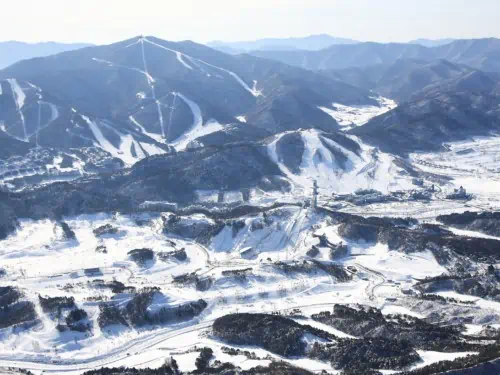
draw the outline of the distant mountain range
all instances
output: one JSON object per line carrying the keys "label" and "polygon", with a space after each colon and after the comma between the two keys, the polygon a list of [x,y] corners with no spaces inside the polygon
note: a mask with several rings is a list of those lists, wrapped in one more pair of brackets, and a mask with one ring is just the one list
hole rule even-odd
{"label": "distant mountain range", "polygon": [[380,64],[391,64],[400,59],[416,59],[429,62],[440,59],[447,60],[454,63],[467,65],[474,68],[486,71],[500,72],[500,39],[492,38],[488,39],[458,40],[451,43],[431,48],[416,44],[406,44],[394,43],[384,44],[371,42],[346,45],[335,45],[319,51],[253,51],[253,55],[263,58],[271,59],[302,68],[313,70],[360,68]]}
{"label": "distant mountain range", "polygon": [[43,57],[56,54],[67,51],[69,51],[91,46],[91,44],[79,43],[74,43],[68,44],[52,42],[38,43],[27,43],[15,41],[10,41],[6,42],[0,42],[0,69],[4,68],[17,62],[23,60],[38,57]]}
{"label": "distant mountain range", "polygon": [[269,38],[252,41],[230,42],[215,41],[207,44],[210,47],[220,50],[224,52],[233,54],[242,53],[259,50],[312,50],[310,51],[320,50],[338,44],[355,44],[360,42],[352,39],[335,37],[325,34],[318,35],[313,35],[305,37],[289,38]]}
{"label": "distant mountain range", "polygon": [[[336,45],[350,45],[363,43],[361,41],[345,38],[336,37],[326,34],[321,34],[303,37],[287,38],[270,38],[260,39],[253,41],[228,42],[220,41],[215,41],[207,43],[208,46],[226,53],[233,54],[247,53],[254,51],[289,51],[293,50],[318,51]],[[455,41],[455,39],[440,39],[436,40],[426,39],[416,39],[407,43],[410,44],[419,45],[427,47],[435,47],[444,45]]]}
{"label": "distant mountain range", "polygon": [[453,39],[449,38],[447,39],[439,39],[435,40],[431,39],[418,39],[407,42],[410,44],[416,44],[421,45],[427,47],[436,47],[451,43],[455,41],[457,39]]}

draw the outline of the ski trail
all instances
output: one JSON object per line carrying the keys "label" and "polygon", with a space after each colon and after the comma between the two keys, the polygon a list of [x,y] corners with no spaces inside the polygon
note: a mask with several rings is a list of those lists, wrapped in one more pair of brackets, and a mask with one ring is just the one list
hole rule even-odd
{"label": "ski trail", "polygon": [[114,156],[118,157],[118,150],[106,139],[98,125],[88,117],[84,115],[80,115],[81,117],[88,125],[99,145],[100,147]]}
{"label": "ski trail", "polygon": [[262,91],[258,90],[257,87],[258,81],[256,80],[254,80],[253,83],[252,91],[258,95],[254,95],[257,96],[263,96]]}
{"label": "ski trail", "polygon": [[28,140],[25,119],[22,109],[24,107],[26,96],[16,79],[7,79],[7,83],[8,82],[12,90],[17,111],[19,113],[23,129],[24,141],[27,142]]}
{"label": "ski trail", "polygon": [[178,151],[186,148],[190,142],[200,137],[224,129],[223,125],[220,124],[214,121],[208,121],[204,126],[204,123],[201,110],[197,103],[189,99],[181,93],[176,93],[176,97],[180,97],[190,108],[193,115],[193,123],[191,127],[186,131],[177,139],[172,143]]}
{"label": "ski trail", "polygon": [[[243,88],[249,92],[254,96],[257,97],[262,95],[262,93],[254,90],[247,84],[235,73],[229,70],[213,65],[202,60],[182,53],[178,51],[162,46],[145,38],[144,39],[145,41],[160,48],[167,50],[174,53],[179,54],[182,57],[185,57],[191,61],[196,61],[218,70],[222,71],[228,74],[234,78]],[[191,69],[193,68],[184,62],[186,61],[181,58],[180,61]],[[178,59],[180,58],[178,54]]]}
{"label": "ski trail", "polygon": [[195,129],[195,128],[203,126],[203,120],[201,110],[199,106],[194,102],[189,99],[182,94],[180,93],[175,93],[189,106],[193,114],[194,118],[193,124],[191,129]]}
{"label": "ski trail", "polygon": [[190,62],[204,73],[205,73],[207,77],[211,77],[211,74],[204,69],[203,69],[201,65],[196,62],[192,57],[186,56],[190,61]]}
{"label": "ski trail", "polygon": [[129,115],[129,120],[136,126],[138,127],[143,134],[157,141],[157,142],[162,143],[164,140],[159,135],[154,133],[150,133],[145,129],[143,125],[142,125],[137,121],[133,115],[131,115],[130,117]]}
{"label": "ski trail", "polygon": [[140,43],[141,42],[141,38],[138,38],[138,40],[126,46],[125,49],[131,47]]}
{"label": "ski trail", "polygon": [[146,54],[145,56],[144,41],[146,39],[141,39],[141,46],[144,69],[148,78],[148,83],[151,89],[152,97],[156,104],[157,108],[158,116],[160,124],[162,134],[162,138],[165,139],[165,130],[163,114],[159,100],[158,100],[156,95],[155,86],[154,88],[155,83],[154,79],[149,75],[147,67]]}
{"label": "ski trail", "polygon": [[51,123],[57,119],[58,117],[59,119],[59,111],[56,105],[46,102],[41,102],[44,104],[49,106],[51,110],[51,117],[47,125]]}
{"label": "ski trail", "polygon": [[235,73],[226,69],[213,65],[202,60],[196,59],[197,60],[202,63],[215,69],[217,69],[226,73],[232,76],[243,88],[249,92],[255,97],[261,96],[262,94],[261,92],[255,91],[251,88]]}
{"label": "ski trail", "polygon": [[[59,118],[59,111],[57,107],[53,104],[48,102],[40,101],[39,102],[39,123],[37,128],[35,132],[29,136],[37,135],[36,136],[38,140],[38,133],[40,132],[49,126],[56,120]],[[41,123],[41,116],[40,112],[41,108],[41,105],[46,105],[50,106],[51,110],[51,117],[47,123],[42,126]]]}
{"label": "ski trail", "polygon": [[40,131],[41,123],[41,103],[42,102],[38,101],[38,122],[35,137],[35,143],[37,148],[39,146],[38,137]]}
{"label": "ski trail", "polygon": [[290,181],[295,182],[292,185],[292,189],[296,190],[294,184],[299,188],[305,189],[304,181],[301,180],[300,177],[295,176],[281,161],[278,155],[277,150],[277,144],[281,138],[283,136],[288,133],[284,133],[267,146],[267,151],[271,161],[275,163],[282,172]]}
{"label": "ski trail", "polygon": [[169,123],[167,133],[167,142],[169,141],[171,125],[172,125],[173,111],[174,113],[177,97],[177,93],[173,93],[173,99],[170,114],[169,119]]}
{"label": "ski trail", "polygon": [[93,61],[109,65],[111,67],[115,67],[128,70],[134,71],[142,74],[146,76],[148,80],[148,84],[150,82],[154,82],[154,80],[147,72],[142,70],[138,68],[125,66],[120,64],[116,64],[112,62],[105,60],[96,58],[92,58]]}
{"label": "ski trail", "polygon": [[177,59],[182,65],[191,70],[193,70],[193,69],[190,65],[185,62],[183,58],[186,57],[190,59],[192,59],[190,57],[180,52],[166,47],[151,41],[146,38],[143,39],[143,40],[150,44],[163,49],[171,52],[176,54],[176,57]]}
{"label": "ski trail", "polygon": [[9,83],[14,94],[14,96],[18,110],[21,110],[24,106],[26,98],[26,96],[16,79],[7,79],[8,83]]}

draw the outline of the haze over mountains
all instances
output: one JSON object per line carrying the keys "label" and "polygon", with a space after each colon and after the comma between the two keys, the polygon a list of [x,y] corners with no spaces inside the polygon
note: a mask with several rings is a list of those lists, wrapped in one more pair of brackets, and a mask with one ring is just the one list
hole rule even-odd
{"label": "haze over mountains", "polygon": [[9,41],[5,42],[0,42],[0,70],[21,60],[37,57],[43,57],[63,52],[91,46],[91,44],[81,43],[72,43],[68,44],[52,42],[38,43],[26,43],[15,41]]}
{"label": "haze over mountains", "polygon": [[320,50],[338,44],[355,44],[360,42],[351,39],[334,37],[326,34],[319,35],[313,35],[300,38],[301,37],[283,39],[277,38],[271,38],[261,39],[254,41],[231,42],[215,41],[207,43],[207,46],[229,53],[241,53],[259,50],[293,50],[297,49],[302,50]]}
{"label": "haze over mountains", "polygon": [[430,48],[415,44],[390,43],[386,44],[369,42],[350,45],[335,45],[319,51],[256,51],[252,53],[256,56],[277,60],[292,65],[312,70],[325,69],[341,69],[355,67],[364,67],[376,64],[390,64],[399,59],[416,59],[428,61],[443,59],[458,63],[465,64],[471,67],[488,71],[500,71],[499,55],[500,43],[499,39],[490,38],[491,39],[458,40],[441,46]]}
{"label": "haze over mountains", "polygon": [[[317,35],[311,35],[306,37],[284,38],[268,38],[251,41],[231,42],[215,41],[207,43],[208,46],[222,51],[228,53],[235,54],[256,51],[284,51],[295,50],[318,51],[336,45],[349,45],[362,43],[361,41],[345,38],[336,37],[326,34],[321,34]],[[421,45],[427,47],[435,47],[451,43],[455,39],[440,39],[436,40],[428,39],[416,39],[407,43],[410,44]]]}

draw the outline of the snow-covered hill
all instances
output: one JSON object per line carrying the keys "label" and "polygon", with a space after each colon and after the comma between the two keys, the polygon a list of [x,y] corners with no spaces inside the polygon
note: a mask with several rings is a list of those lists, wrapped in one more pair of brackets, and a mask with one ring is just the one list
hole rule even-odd
{"label": "snow-covered hill", "polygon": [[[499,324],[500,320],[496,303],[476,298],[472,306],[458,303],[448,306],[423,301],[412,292],[421,278],[438,276],[453,268],[457,258],[455,254],[446,262],[435,259],[440,253],[437,249],[404,253],[386,243],[355,240],[342,227],[356,224],[347,217],[340,220],[307,208],[287,206],[266,211],[264,215],[246,215],[221,223],[201,214],[184,216],[151,214],[129,215],[99,214],[65,218],[65,222],[23,220],[17,233],[2,242],[1,258],[4,275],[0,282],[2,287],[16,288],[34,306],[36,319],[16,329],[4,326],[0,343],[0,366],[18,366],[38,371],[82,373],[86,370],[106,366],[159,367],[167,354],[177,358],[182,371],[190,370],[195,357],[188,356],[188,349],[201,344],[214,348],[218,359],[225,358],[220,351],[225,344],[204,333],[215,319],[231,312],[282,312],[299,311],[304,322],[342,337],[354,336],[308,319],[311,314],[327,310],[338,304],[362,304],[380,308],[384,315],[401,313],[422,318],[437,315],[459,319],[474,310],[474,317],[469,323],[479,328],[481,324]],[[146,310],[150,314],[203,299],[207,305],[199,315],[191,319],[156,325],[135,325],[131,321],[109,325],[103,323],[102,305],[127,306],[144,287],[156,288]],[[82,332],[63,329],[69,313],[77,308],[85,310],[89,328]],[[332,371],[332,367],[323,361],[286,359],[290,364]],[[70,306],[50,311],[46,301],[62,296],[74,298]],[[432,356],[426,351],[418,352],[424,361],[418,367],[451,357],[438,351]],[[153,257],[141,262],[130,254],[145,246],[153,251]],[[271,352],[250,349],[275,358]],[[465,355],[457,351],[453,358]],[[67,238],[71,230],[75,238]]]}

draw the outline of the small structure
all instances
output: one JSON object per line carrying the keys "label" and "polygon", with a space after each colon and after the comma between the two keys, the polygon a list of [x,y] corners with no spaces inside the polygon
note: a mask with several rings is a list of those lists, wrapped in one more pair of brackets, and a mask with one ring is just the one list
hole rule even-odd
{"label": "small structure", "polygon": [[224,203],[225,193],[225,191],[223,190],[219,190],[218,194],[217,203]]}
{"label": "small structure", "polygon": [[472,196],[471,194],[467,194],[466,189],[462,187],[461,185],[459,189],[454,189],[453,193],[448,194],[446,197],[447,199],[458,200],[468,200],[472,198]]}
{"label": "small structure", "polygon": [[429,200],[433,197],[432,196],[431,192],[427,191],[412,191],[410,195],[411,199],[416,200]]}
{"label": "small structure", "polygon": [[250,202],[251,198],[251,190],[249,189],[244,189],[241,191],[242,197],[243,202]]}
{"label": "small structure", "polygon": [[142,210],[156,212],[176,212],[178,207],[177,204],[168,202],[154,201],[146,201],[140,205],[140,209]]}
{"label": "small structure", "polygon": [[404,288],[400,290],[402,291],[401,292],[405,295],[413,295],[414,293],[414,291],[412,289],[408,288]]}
{"label": "small structure", "polygon": [[101,269],[99,268],[88,268],[83,270],[84,271],[84,275],[88,277],[92,277],[103,276],[103,273]]}
{"label": "small structure", "polygon": [[419,186],[423,186],[424,184],[424,180],[421,178],[413,178],[412,181],[413,184]]}
{"label": "small structure", "polygon": [[240,254],[240,257],[246,259],[250,259],[254,257],[255,255],[254,249],[251,247],[247,247],[239,251]]}

